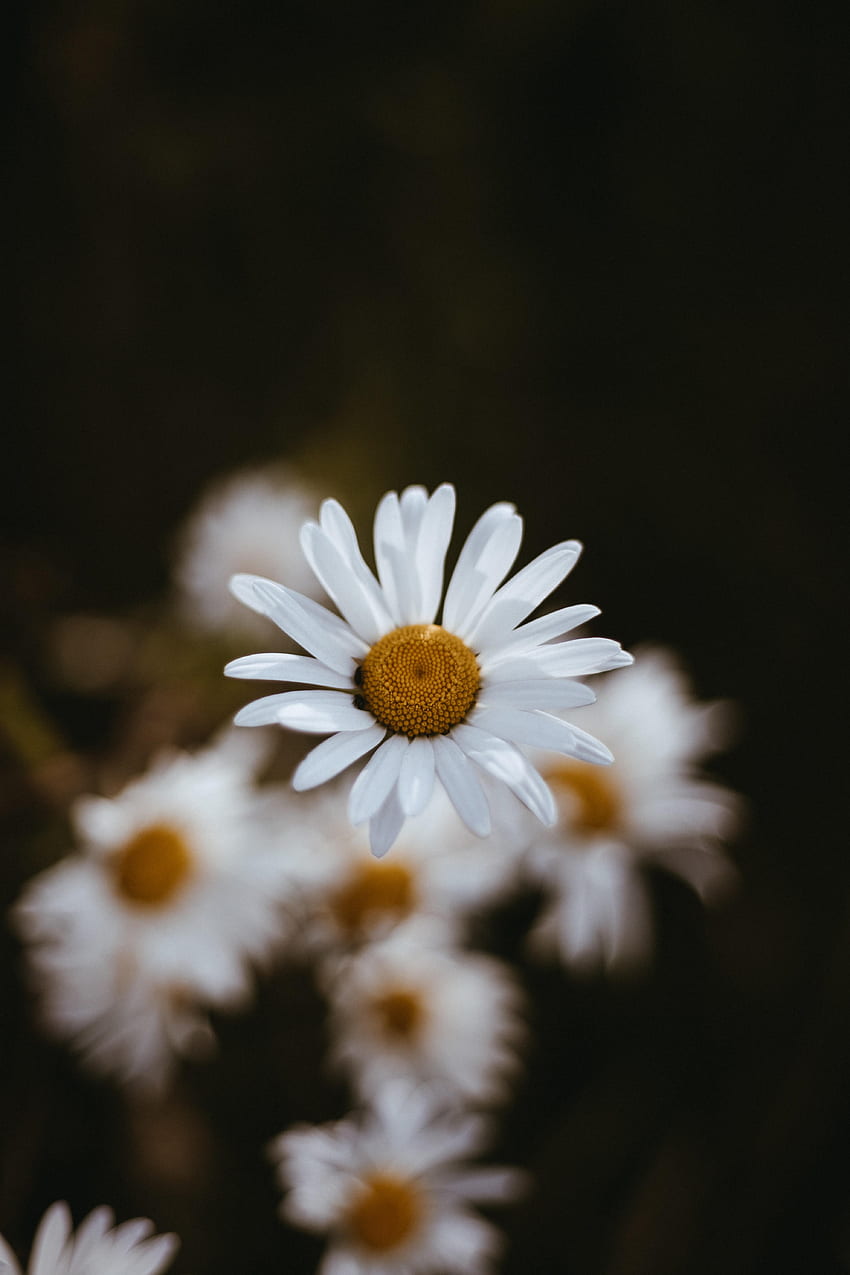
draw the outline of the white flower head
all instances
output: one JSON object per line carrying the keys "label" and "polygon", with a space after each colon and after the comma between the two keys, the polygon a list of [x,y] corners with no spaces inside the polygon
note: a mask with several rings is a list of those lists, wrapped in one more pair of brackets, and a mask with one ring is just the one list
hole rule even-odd
{"label": "white flower head", "polygon": [[514,1198],[524,1187],[523,1175],[512,1169],[467,1167],[460,1162],[479,1153],[488,1136],[488,1125],[481,1116],[444,1111],[432,1092],[396,1081],[377,1092],[374,1106],[359,1119],[347,1119],[325,1126],[295,1128],[277,1138],[271,1149],[281,1186],[288,1192],[281,1208],[282,1217],[305,1230],[330,1234],[330,1243],[318,1275],[481,1275],[491,1270],[501,1244],[500,1232],[469,1206],[474,1203],[502,1203]]}
{"label": "white flower head", "polygon": [[347,960],[328,981],[331,1058],[351,1076],[359,1096],[367,1101],[396,1076],[421,1080],[443,1090],[447,1100],[488,1104],[505,1097],[507,1084],[518,1066],[518,1048],[525,1034],[520,989],[508,966],[491,957],[440,947],[413,922],[399,928],[385,941],[372,945]]}
{"label": "white flower head", "polygon": [[65,1202],[57,1202],[47,1210],[36,1233],[26,1273],[0,1235],[0,1272],[10,1275],[158,1275],[170,1264],[179,1244],[174,1234],[152,1235],[153,1225],[148,1219],[135,1219],[114,1227],[113,1211],[104,1206],[94,1209],[73,1234],[70,1212]]}
{"label": "white flower head", "polygon": [[721,843],[735,831],[739,803],[733,793],[701,776],[698,762],[723,744],[728,728],[728,705],[696,703],[673,654],[657,647],[639,651],[635,668],[607,680],[595,705],[588,710],[589,725],[603,732],[616,752],[616,763],[603,772],[573,759],[537,757],[537,762],[557,797],[559,817],[555,827],[541,835],[529,826],[529,872],[549,893],[548,905],[531,940],[538,950],[558,953],[569,965],[637,965],[646,958],[651,942],[650,906],[637,865],[654,861],[680,876],[708,900],[731,882],[732,870]]}
{"label": "white flower head", "polygon": [[14,918],[25,941],[46,1027],[58,1036],[71,1038],[94,1070],[113,1073],[124,1081],[156,1089],[167,1079],[176,1053],[198,1053],[212,1041],[203,1008],[237,1006],[249,998],[252,988],[251,964],[265,961],[286,934],[284,899],[289,887],[279,856],[270,844],[261,800],[253,786],[253,773],[261,757],[256,747],[245,751],[237,732],[231,732],[200,754],[167,754],[111,799],[87,797],[78,800],[71,815],[81,842],[79,851],[30,881],[14,910]]}
{"label": "white flower head", "polygon": [[379,859],[372,855],[365,830],[352,828],[347,818],[344,792],[339,784],[302,799],[301,836],[287,835],[287,868],[302,904],[298,943],[304,952],[329,959],[389,935],[395,928],[414,918],[440,931],[446,941],[460,939],[471,914],[505,897],[518,883],[525,812],[510,795],[496,788],[491,797],[493,806],[503,813],[492,839],[485,844],[472,836],[443,792],[435,791],[427,809],[407,821],[391,856]]}
{"label": "white flower head", "polygon": [[369,821],[372,850],[378,856],[390,849],[406,819],[424,810],[438,778],[470,830],[483,837],[491,831],[490,809],[478,775],[484,771],[505,785],[547,826],[556,820],[555,798],[522,749],[526,746],[548,748],[596,764],[613,760],[605,744],[553,713],[591,703],[596,696],[576,678],[632,663],[617,642],[599,637],[553,642],[599,613],[595,606],[570,606],[528,623],[522,623],[561,582],[577,561],[582,546],[569,540],[547,550],[503,585],[519,551],[523,525],[512,504],[495,504],[481,516],[466,540],[446,590],[440,624],[435,622],[443,594],[444,563],[454,521],[455,492],[445,483],[430,496],[418,485],[384,495],[375,515],[374,540],[377,578],[363,559],[352,524],[337,501],[324,501],[319,523],[309,522],[301,530],[301,548],[343,618],[293,590],[255,575],[235,575],[231,585],[236,596],[254,610],[270,617],[311,655],[261,654],[232,661],[225,670],[231,676],[304,683],[316,687],[269,695],[244,707],[234,720],[241,725],[275,724],[331,736],[312,750],[296,770],[292,784],[301,791],[321,784],[372,752],[350,791],[349,814],[354,825]]}
{"label": "white flower head", "polygon": [[271,630],[268,621],[238,605],[227,585],[233,573],[248,572],[290,580],[296,589],[311,595],[320,591],[298,547],[298,532],[304,521],[313,515],[317,502],[298,476],[284,468],[270,468],[241,471],[211,485],[189,516],[179,538],[173,573],[180,610],[194,627],[212,633],[232,633],[255,638],[267,637]]}

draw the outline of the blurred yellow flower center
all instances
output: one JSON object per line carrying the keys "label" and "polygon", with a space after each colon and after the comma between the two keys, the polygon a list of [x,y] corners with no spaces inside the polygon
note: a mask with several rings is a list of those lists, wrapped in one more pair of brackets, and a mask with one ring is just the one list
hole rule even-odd
{"label": "blurred yellow flower center", "polygon": [[411,1183],[387,1174],[375,1173],[365,1180],[363,1192],[356,1199],[348,1214],[347,1221],[351,1233],[361,1245],[375,1252],[384,1253],[396,1247],[408,1239],[418,1226],[423,1216],[423,1204],[421,1196]]}
{"label": "blurred yellow flower center", "polygon": [[167,903],[185,884],[193,870],[194,858],[182,835],[167,824],[158,824],[142,829],[112,856],[110,864],[116,889],[126,900],[146,906],[157,906]]}
{"label": "blurred yellow flower center", "polygon": [[424,1008],[421,997],[416,991],[400,988],[385,993],[374,1001],[373,1008],[386,1035],[400,1040],[409,1039],[415,1036],[422,1023],[424,1015]]}
{"label": "blurred yellow flower center", "polygon": [[572,829],[588,835],[615,828],[620,818],[621,806],[619,795],[611,779],[608,768],[578,761],[564,761],[547,771],[546,777],[553,789],[564,819]]}
{"label": "blurred yellow flower center", "polygon": [[360,672],[363,700],[378,722],[393,731],[411,737],[441,735],[462,721],[474,703],[479,688],[480,678],[475,656],[463,641],[439,625],[406,625],[392,631],[376,642],[363,661]]}
{"label": "blurred yellow flower center", "polygon": [[392,862],[370,859],[357,862],[351,875],[331,901],[331,910],[338,924],[353,937],[362,933],[370,923],[383,917],[398,921],[410,914],[415,904],[414,878],[409,866],[395,858]]}

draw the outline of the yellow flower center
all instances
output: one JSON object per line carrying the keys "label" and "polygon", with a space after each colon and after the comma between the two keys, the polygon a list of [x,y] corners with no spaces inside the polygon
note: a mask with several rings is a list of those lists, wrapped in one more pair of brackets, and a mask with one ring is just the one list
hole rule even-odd
{"label": "yellow flower center", "polygon": [[417,992],[403,988],[397,988],[383,994],[373,1002],[373,1009],[377,1016],[384,1034],[397,1040],[410,1040],[415,1036],[422,1024],[424,1016],[424,1008],[421,997]]}
{"label": "yellow flower center", "polygon": [[473,705],[479,688],[480,676],[475,656],[462,640],[440,626],[419,624],[401,627],[387,634],[374,644],[362,663],[359,676],[363,700],[378,722],[393,731],[411,737],[443,734],[462,721]]}
{"label": "yellow flower center", "polygon": [[157,824],[142,829],[111,857],[110,865],[116,890],[124,899],[136,904],[153,907],[165,904],[185,885],[193,870],[194,858],[182,835],[167,824]]}
{"label": "yellow flower center", "polygon": [[615,828],[619,822],[621,807],[619,795],[606,768],[578,761],[563,761],[547,772],[546,777],[553,788],[565,822],[576,831],[587,835]]}
{"label": "yellow flower center", "polygon": [[352,937],[360,936],[371,922],[383,918],[399,921],[411,913],[415,905],[414,877],[409,867],[397,858],[389,861],[370,858],[357,862],[351,875],[332,899],[330,905],[333,916],[342,929]]}
{"label": "yellow flower center", "polygon": [[348,1227],[352,1235],[364,1247],[378,1253],[388,1252],[408,1239],[420,1223],[424,1212],[421,1194],[409,1182],[391,1175],[376,1172],[364,1180],[363,1190],[354,1201],[347,1218]]}

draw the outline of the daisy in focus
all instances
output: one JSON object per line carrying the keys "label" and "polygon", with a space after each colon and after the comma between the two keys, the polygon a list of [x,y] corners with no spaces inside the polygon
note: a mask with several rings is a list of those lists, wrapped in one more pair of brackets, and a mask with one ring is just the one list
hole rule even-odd
{"label": "daisy in focus", "polygon": [[230,732],[200,754],[166,754],[113,798],[81,797],[71,811],[80,844],[79,851],[29,882],[14,910],[46,1028],[54,1034],[71,1039],[94,1071],[115,1074],[123,1082],[157,1090],[168,1080],[177,1053],[195,1056],[208,1050],[212,1037],[204,1012],[207,1007],[233,1008],[250,999],[253,965],[268,960],[287,932],[283,903],[289,890],[279,855],[271,844],[262,803],[252,783],[267,741],[257,736],[258,747],[244,748],[244,736]]}
{"label": "daisy in focus", "polygon": [[354,826],[368,822],[373,853],[379,857],[393,845],[404,821],[425,809],[438,778],[470,831],[484,837],[491,831],[491,811],[479,776],[483,771],[508,787],[544,825],[552,825],[558,816],[554,796],[524,752],[524,746],[549,749],[586,762],[608,765],[613,757],[604,743],[554,714],[594,702],[594,693],[574,679],[632,663],[617,642],[603,638],[559,639],[600,612],[587,604],[563,608],[528,623],[522,623],[562,582],[580,556],[580,543],[568,540],[546,551],[502,585],[519,552],[524,524],[510,503],[495,504],[483,514],[467,537],[447,587],[438,625],[446,555],[454,522],[455,492],[445,483],[430,495],[420,486],[386,494],[378,505],[373,531],[377,578],[363,559],[354,529],[342,506],[330,499],[322,504],[319,523],[307,522],[301,532],[301,546],[312,569],[343,618],[290,588],[255,575],[235,575],[231,583],[234,594],[250,608],[271,618],[310,655],[260,654],[234,660],[225,670],[229,676],[300,683],[313,687],[266,696],[244,707],[234,719],[241,726],[276,724],[307,732],[331,735],[311,751],[294,772],[293,786],[302,792],[325,782],[371,753],[350,791],[348,811]]}
{"label": "daisy in focus", "polygon": [[288,1192],[281,1207],[281,1217],[297,1226],[330,1236],[330,1243],[317,1275],[486,1275],[501,1248],[501,1234],[470,1207],[474,1203],[492,1204],[509,1202],[523,1190],[524,1178],[518,1171],[500,1168],[470,1168],[460,1162],[479,1153],[489,1133],[483,1117],[467,1114],[445,1114],[425,1087],[412,1089],[401,1082],[384,1087],[376,1096],[374,1108],[357,1120],[350,1118],[319,1127],[299,1126],[280,1136],[271,1148],[281,1186]]}
{"label": "daisy in focus", "polygon": [[498,830],[486,845],[471,835],[444,793],[437,790],[425,811],[406,822],[392,856],[379,859],[372,854],[364,829],[353,829],[347,819],[345,793],[340,785],[330,785],[326,790],[299,801],[302,833],[292,836],[292,794],[283,794],[278,826],[288,828],[280,851],[286,855],[286,868],[300,902],[300,921],[295,942],[304,954],[329,961],[386,936],[412,918],[441,932],[445,943],[460,940],[470,915],[508,895],[519,879],[525,810],[504,791],[491,792],[491,804],[499,813]]}
{"label": "daisy in focus", "polygon": [[10,1275],[158,1275],[168,1267],[179,1245],[178,1238],[170,1233],[152,1237],[153,1225],[148,1219],[135,1219],[113,1228],[114,1216],[108,1207],[95,1208],[73,1234],[70,1212],[65,1202],[57,1202],[47,1210],[36,1232],[29,1263],[25,1271],[0,1235],[0,1272]]}
{"label": "daisy in focus", "polygon": [[636,965],[646,959],[652,943],[650,904],[638,865],[654,863],[683,878],[707,901],[731,881],[732,869],[721,844],[736,831],[738,802],[734,794],[699,774],[699,761],[721,748],[728,733],[728,707],[722,703],[702,704],[693,701],[688,683],[671,653],[661,648],[641,650],[635,668],[608,680],[588,715],[590,725],[604,733],[616,751],[616,763],[604,771],[571,759],[537,759],[558,800],[558,823],[543,835],[530,829],[529,874],[548,893],[548,903],[531,939],[538,951],[558,954],[565,963],[579,967]]}
{"label": "daisy in focus", "polygon": [[320,593],[313,576],[297,546],[300,527],[314,512],[317,502],[302,482],[291,472],[269,468],[239,472],[211,486],[189,516],[181,533],[174,565],[173,576],[181,612],[194,627],[210,633],[231,633],[256,638],[266,637],[271,630],[266,620],[238,605],[227,585],[233,573],[248,571],[290,580],[296,589],[311,595]]}
{"label": "daisy in focus", "polygon": [[518,1066],[518,1048],[525,1035],[520,988],[509,967],[492,957],[444,948],[429,941],[414,923],[398,928],[388,940],[372,945],[345,962],[329,981],[331,1059],[353,1077],[355,1089],[363,1101],[382,1090],[395,1076],[424,1081],[441,1090],[448,1100],[485,1105],[505,1098],[508,1083]]}

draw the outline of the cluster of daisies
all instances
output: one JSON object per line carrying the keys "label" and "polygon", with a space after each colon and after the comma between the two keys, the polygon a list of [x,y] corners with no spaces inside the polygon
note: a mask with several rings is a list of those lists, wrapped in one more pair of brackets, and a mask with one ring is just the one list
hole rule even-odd
{"label": "cluster of daisies", "polygon": [[[253,474],[214,490],[186,529],[175,577],[183,608],[199,631],[286,635],[285,650],[245,655],[227,664],[227,675],[287,686],[251,702],[203,750],[164,753],[112,796],[80,797],[70,812],[77,849],[27,885],[13,910],[41,1023],[92,1071],[154,1101],[172,1082],[181,1058],[207,1058],[216,1048],[210,1013],[238,1010],[250,1002],[256,981],[282,960],[310,965],[326,1000],[330,1066],[348,1081],[354,1111],[331,1125],[286,1130],[271,1145],[287,1222],[329,1237],[321,1275],[485,1272],[499,1255],[500,1232],[474,1206],[507,1203],[529,1186],[517,1170],[470,1165],[493,1136],[493,1113],[520,1072],[527,1017],[518,970],[470,945],[470,918],[522,888],[538,890],[543,902],[527,950],[583,969],[639,966],[651,953],[651,919],[641,865],[661,862],[706,897],[726,886],[731,871],[722,847],[737,819],[733,796],[700,774],[699,765],[726,737],[725,706],[695,704],[676,660],[659,648],[628,655],[613,639],[575,634],[599,613],[593,605],[566,605],[531,618],[561,585],[581,554],[576,540],[557,544],[511,576],[524,526],[512,504],[493,504],[474,525],[445,581],[456,499],[451,485],[386,494],[374,516],[374,571],[341,504],[328,499],[310,522],[311,498],[288,477]],[[140,1221],[113,1228],[109,1210],[97,1209],[73,1235],[67,1208],[57,1204],[46,1214],[34,1243],[29,1275],[156,1275],[170,1263],[177,1242]],[[280,734],[272,726],[320,736],[285,784],[264,777]],[[20,1271],[14,1255],[0,1240],[0,1270]],[[606,672],[598,697],[585,679]]]}

